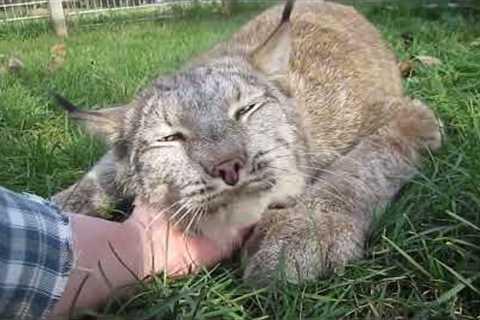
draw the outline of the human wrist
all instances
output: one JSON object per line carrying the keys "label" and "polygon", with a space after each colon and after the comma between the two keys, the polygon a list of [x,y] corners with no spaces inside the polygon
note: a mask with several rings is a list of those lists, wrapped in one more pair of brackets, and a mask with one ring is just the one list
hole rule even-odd
{"label": "human wrist", "polygon": [[145,270],[143,262],[144,257],[143,246],[139,246],[143,241],[139,230],[128,224],[113,222],[87,216],[72,214],[70,217],[73,240],[74,264],[64,294],[54,309],[53,315],[64,315],[70,313],[71,308],[77,309],[95,309],[107,300],[111,294],[119,292],[120,288],[134,284],[145,275]]}

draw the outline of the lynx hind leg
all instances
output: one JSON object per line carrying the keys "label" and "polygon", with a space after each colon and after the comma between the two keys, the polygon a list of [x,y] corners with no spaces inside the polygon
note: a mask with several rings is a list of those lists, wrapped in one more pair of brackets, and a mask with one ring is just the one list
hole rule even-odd
{"label": "lynx hind leg", "polygon": [[405,106],[399,109],[397,116],[393,119],[392,123],[385,128],[388,132],[383,134],[390,135],[404,139],[406,144],[414,147],[415,151],[420,152],[420,153],[426,149],[433,151],[437,151],[441,146],[445,137],[444,130],[444,126],[442,122],[429,107],[419,100],[406,98]]}
{"label": "lynx hind leg", "polygon": [[118,192],[115,187],[115,181],[116,171],[114,163],[112,161],[110,153],[106,154],[89,172],[76,183],[64,190],[54,195],[51,199],[54,203],[64,211],[93,216],[103,217],[107,217],[112,209],[120,199]]}
{"label": "lynx hind leg", "polygon": [[246,244],[244,253],[247,258],[247,264],[244,275],[245,280],[253,284],[259,284],[275,276],[284,276],[286,280],[295,283],[312,280],[318,277],[326,275],[363,255],[364,243],[372,224],[374,210],[383,208],[409,179],[415,175],[422,154],[426,149],[437,150],[442,143],[441,125],[431,110],[419,101],[410,101],[412,105],[407,105],[399,111],[398,117],[376,134],[366,138],[351,151],[333,163],[304,194],[304,201],[293,208],[284,210],[270,210],[265,215]]}

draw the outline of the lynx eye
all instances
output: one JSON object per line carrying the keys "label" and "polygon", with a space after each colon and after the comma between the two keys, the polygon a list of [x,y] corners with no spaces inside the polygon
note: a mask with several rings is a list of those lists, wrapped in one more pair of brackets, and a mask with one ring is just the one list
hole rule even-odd
{"label": "lynx eye", "polygon": [[174,133],[174,134],[163,137],[164,138],[157,139],[157,142],[170,142],[179,141],[183,141],[185,140],[185,136],[181,133]]}
{"label": "lynx eye", "polygon": [[234,116],[235,120],[239,120],[255,108],[261,105],[258,103],[254,103],[237,110]]}

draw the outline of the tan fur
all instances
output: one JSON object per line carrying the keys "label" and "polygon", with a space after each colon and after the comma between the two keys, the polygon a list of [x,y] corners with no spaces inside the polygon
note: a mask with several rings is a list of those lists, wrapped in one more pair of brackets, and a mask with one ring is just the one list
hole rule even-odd
{"label": "tan fur", "polygon": [[[288,84],[297,102],[298,111],[302,114],[305,128],[310,140],[311,152],[323,152],[325,157],[320,164],[324,165],[332,161],[337,153],[347,151],[362,138],[372,133],[395,116],[397,105],[388,104],[388,99],[402,96],[401,78],[394,55],[388,48],[375,28],[351,7],[333,3],[318,1],[299,2],[295,6],[291,19],[293,44]],[[227,42],[220,44],[199,59],[210,59],[216,55],[221,55],[235,46],[249,51],[261,44],[275,28],[278,24],[282,7],[279,6],[268,10],[248,23]]]}
{"label": "tan fur", "polygon": [[[319,180],[294,208],[267,211],[246,246],[245,253],[249,258],[244,277],[255,285],[272,277],[276,271],[284,271],[288,281],[297,282],[314,279],[330,272],[363,255],[363,246],[371,224],[373,211],[385,205],[408,179],[413,176],[421,158],[420,154],[425,147],[435,150],[440,147],[441,139],[438,123],[432,112],[418,101],[412,101],[403,94],[401,78],[395,57],[374,27],[351,7],[336,4],[309,1],[297,4],[291,18],[292,51],[290,58],[287,88],[295,98],[307,138],[312,168],[324,168],[342,154],[346,154],[328,169],[333,172],[327,180],[321,174]],[[200,59],[240,47],[247,51],[257,47],[277,26],[281,8],[277,7],[265,12],[242,28],[229,42],[220,44]],[[375,156],[385,157],[389,164],[383,166],[375,162]],[[400,174],[401,178],[389,180],[388,175]],[[331,193],[315,191],[320,189],[330,189]],[[356,192],[363,192],[363,197],[356,196]],[[304,205],[310,202],[309,209]]]}
{"label": "tan fur", "polygon": [[[190,190],[193,185],[205,185],[222,191],[219,204],[211,206],[200,194],[185,200],[177,211],[189,227],[220,241],[233,224],[237,226],[259,222],[244,250],[248,260],[244,277],[256,285],[282,271],[289,281],[300,282],[324,275],[363,255],[363,246],[372,224],[374,210],[382,208],[415,173],[426,150],[436,150],[442,144],[439,123],[431,110],[420,102],[404,96],[395,58],[374,27],[351,7],[320,1],[298,1],[289,22],[279,24],[282,7],[271,8],[248,23],[228,41],[220,44],[192,61],[178,76],[157,79],[131,106],[99,112],[80,112],[69,106],[74,117],[83,121],[95,131],[106,132],[114,147],[85,178],[69,189],[56,195],[54,199],[71,210],[91,214],[104,202],[115,202],[126,197],[141,197],[153,204],[161,197],[156,187],[177,185],[175,190]],[[248,192],[248,184],[234,188],[225,187],[221,180],[212,178],[197,164],[200,160],[209,164],[223,153],[247,156],[245,166],[255,168],[255,154],[271,164],[259,167],[275,178],[270,182],[261,181],[266,191]],[[169,151],[144,153],[169,129],[181,130],[198,138],[172,143],[158,142],[156,146]],[[254,103],[263,103],[242,121],[231,116],[242,107]],[[176,124],[168,124],[162,113],[168,113]],[[189,119],[194,118],[185,129],[181,119]],[[248,180],[249,169],[241,172]],[[76,191],[72,202],[66,201]],[[266,210],[281,205],[289,207]]]}
{"label": "tan fur", "polygon": [[246,244],[244,250],[244,256],[248,258],[244,278],[250,283],[256,286],[266,284],[274,278],[282,278],[290,282],[301,282],[310,281],[342,268],[350,261],[362,257],[366,239],[371,229],[374,211],[383,209],[404,184],[416,174],[423,154],[429,150],[436,150],[440,147],[442,139],[438,121],[429,108],[417,101],[411,101],[411,105],[400,110],[396,118],[373,134],[365,138],[348,153],[338,158],[315,182],[293,208],[267,211]]}

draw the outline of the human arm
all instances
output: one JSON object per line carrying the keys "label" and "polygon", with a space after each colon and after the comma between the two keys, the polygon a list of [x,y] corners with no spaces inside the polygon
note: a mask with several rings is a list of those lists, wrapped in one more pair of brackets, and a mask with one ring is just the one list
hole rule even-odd
{"label": "human arm", "polygon": [[[165,271],[169,276],[174,277],[198,271],[202,268],[216,263],[225,257],[229,256],[242,242],[245,231],[240,229],[237,237],[225,240],[221,247],[213,241],[202,236],[198,236],[191,238],[187,237],[174,226],[169,224],[157,210],[137,202],[131,217],[123,223],[112,222],[88,216],[73,214],[69,215],[71,223],[75,261],[65,292],[53,312],[52,319],[63,319],[69,314],[70,310],[89,309],[95,309],[104,302],[112,293],[120,288],[134,284],[153,274]],[[78,299],[73,304],[78,291]]]}
{"label": "human arm", "polygon": [[171,277],[197,271],[201,268],[215,263],[232,252],[234,247],[242,240],[241,235],[231,238],[232,246],[227,247],[223,245],[221,249],[209,240],[200,237],[186,238],[182,233],[171,226],[159,215],[159,211],[138,204],[131,217],[122,223],[108,221],[92,217],[63,213],[51,203],[39,197],[16,193],[0,187],[0,271],[0,313],[3,319],[68,319],[71,310],[76,311],[81,308],[94,309],[106,301],[111,294],[124,286],[129,286],[150,275],[165,270]]}

